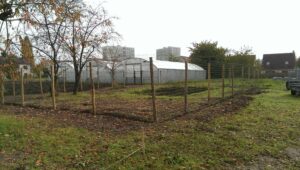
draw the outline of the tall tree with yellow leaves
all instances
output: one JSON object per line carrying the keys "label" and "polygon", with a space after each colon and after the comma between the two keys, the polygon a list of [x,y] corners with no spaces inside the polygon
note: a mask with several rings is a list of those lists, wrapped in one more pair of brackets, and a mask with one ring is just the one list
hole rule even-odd
{"label": "tall tree with yellow leaves", "polygon": [[21,52],[22,58],[27,62],[28,62],[33,68],[35,64],[33,52],[31,43],[28,37],[29,36],[25,36],[24,40],[20,35]]}

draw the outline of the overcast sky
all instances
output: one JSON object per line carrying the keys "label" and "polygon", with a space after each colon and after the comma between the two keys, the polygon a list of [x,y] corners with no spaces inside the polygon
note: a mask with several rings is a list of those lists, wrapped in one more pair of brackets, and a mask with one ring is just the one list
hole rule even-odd
{"label": "overcast sky", "polygon": [[[123,37],[122,45],[134,47],[136,56],[155,56],[156,49],[166,46],[176,46],[181,47],[182,55],[188,56],[189,52],[187,47],[191,47],[191,43],[206,40],[218,41],[220,46],[238,50],[244,45],[252,47],[258,58],[262,58],[262,54],[267,53],[291,52],[295,49],[296,55],[300,54],[300,0],[106,0],[104,5],[110,15],[120,17],[115,23],[115,28]],[[97,4],[100,0],[84,0],[90,4]]]}

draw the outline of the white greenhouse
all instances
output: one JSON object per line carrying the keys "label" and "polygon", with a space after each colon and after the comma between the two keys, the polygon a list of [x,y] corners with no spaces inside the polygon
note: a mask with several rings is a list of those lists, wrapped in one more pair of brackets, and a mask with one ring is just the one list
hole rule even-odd
{"label": "white greenhouse", "polygon": [[[121,62],[115,63],[107,61],[99,60],[92,60],[93,74],[94,82],[105,83],[111,83],[112,79],[112,71],[116,72],[115,73],[115,81],[119,83],[133,84],[150,83],[150,64],[149,60],[138,58],[131,58],[133,59],[128,59]],[[185,64],[181,62],[173,62],[167,61],[153,60],[154,78],[154,83],[163,83],[184,81],[185,69]],[[202,68],[194,64],[188,63],[188,80],[202,80],[206,79],[206,71]],[[74,72],[72,69],[68,69],[66,73],[66,77],[67,81],[72,82],[75,80],[74,76]],[[88,66],[82,72],[82,81],[88,81],[89,77],[89,70]]]}

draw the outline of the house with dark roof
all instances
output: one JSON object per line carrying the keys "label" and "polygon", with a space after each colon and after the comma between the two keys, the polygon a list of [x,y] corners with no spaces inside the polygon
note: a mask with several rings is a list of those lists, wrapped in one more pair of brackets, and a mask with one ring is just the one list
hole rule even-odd
{"label": "house with dark roof", "polygon": [[295,68],[296,66],[296,57],[294,52],[290,53],[280,53],[268,54],[264,54],[263,57],[262,65],[263,69],[262,74],[264,74],[269,77],[279,76],[282,77],[287,76],[289,70],[291,70]]}

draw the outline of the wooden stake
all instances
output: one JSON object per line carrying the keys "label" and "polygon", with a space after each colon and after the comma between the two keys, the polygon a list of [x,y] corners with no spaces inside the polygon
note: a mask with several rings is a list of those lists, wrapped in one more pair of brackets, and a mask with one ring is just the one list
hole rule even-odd
{"label": "wooden stake", "polygon": [[187,101],[188,88],[187,84],[188,78],[188,64],[186,59],[185,62],[185,76],[184,91],[184,113],[187,114],[188,112],[188,99]]}
{"label": "wooden stake", "polygon": [[42,78],[42,74],[40,70],[39,74],[39,78],[40,90],[41,95],[44,96],[43,89]]}
{"label": "wooden stake", "polygon": [[55,75],[54,70],[54,65],[52,65],[51,68],[52,83],[52,87],[51,90],[52,88],[51,94],[52,92],[52,99],[53,109],[56,110],[56,101],[55,86],[55,77],[54,73]]}
{"label": "wooden stake", "polygon": [[134,79],[134,85],[136,85],[136,73],[134,69],[133,73]]}
{"label": "wooden stake", "polygon": [[142,64],[140,64],[140,84],[143,85],[143,77]]}
{"label": "wooden stake", "polygon": [[157,117],[156,102],[155,90],[154,83],[153,68],[153,61],[151,56],[150,59],[150,70],[151,86],[152,97],[153,111],[153,116],[154,122],[157,122]]}
{"label": "wooden stake", "polygon": [[4,77],[1,77],[1,102],[3,106],[5,102],[4,95]]}
{"label": "wooden stake", "polygon": [[142,147],[143,155],[145,156],[146,155],[145,150],[145,131],[143,126],[142,128]]}
{"label": "wooden stake", "polygon": [[234,67],[232,64],[231,69],[231,85],[232,91],[231,89],[232,93],[232,97],[234,94]]}
{"label": "wooden stake", "polygon": [[92,113],[95,114],[96,114],[96,110],[95,97],[95,90],[93,78],[92,71],[92,64],[90,61],[89,65],[90,69],[90,82],[91,94],[92,108]]}
{"label": "wooden stake", "polygon": [[225,66],[223,63],[222,68],[222,98],[226,97],[225,96]]}
{"label": "wooden stake", "polygon": [[208,73],[207,71],[208,77],[208,103],[210,103],[211,95],[211,90],[210,92],[211,88],[211,65],[212,64],[208,63]]}
{"label": "wooden stake", "polygon": [[244,66],[242,66],[242,79],[244,79]]}
{"label": "wooden stake", "polygon": [[15,97],[16,96],[16,92],[15,87],[16,86],[15,79],[12,80],[13,92],[13,96]]}
{"label": "wooden stake", "polygon": [[66,91],[66,69],[64,69],[63,74],[63,88],[65,94]]}
{"label": "wooden stake", "polygon": [[250,65],[248,68],[248,81],[251,77],[251,74]]}
{"label": "wooden stake", "polygon": [[20,74],[21,78],[21,102],[22,106],[25,106],[25,100],[24,97],[25,99],[24,94],[24,79],[23,74],[23,70],[21,67],[21,76]]}

